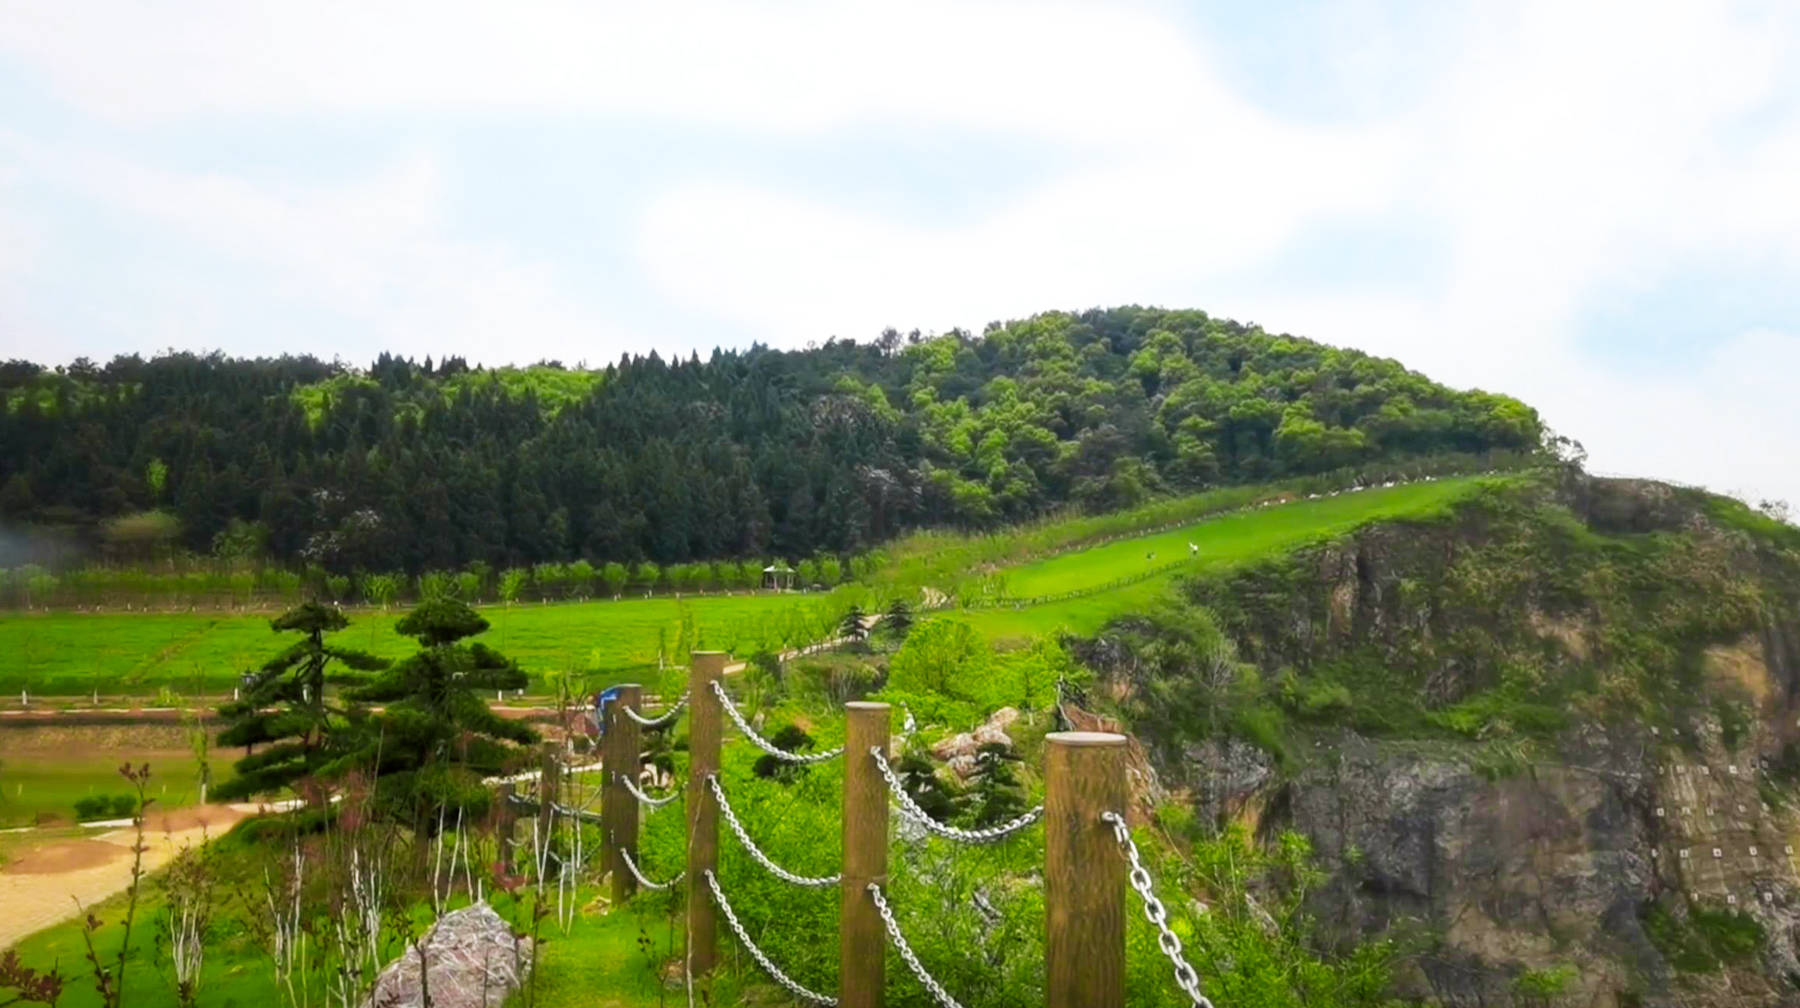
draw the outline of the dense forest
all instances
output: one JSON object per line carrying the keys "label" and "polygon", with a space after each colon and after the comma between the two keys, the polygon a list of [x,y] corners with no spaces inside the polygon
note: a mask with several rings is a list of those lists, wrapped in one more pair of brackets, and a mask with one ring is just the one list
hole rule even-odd
{"label": "dense forest", "polygon": [[252,360],[184,353],[46,368],[19,360],[0,365],[0,513],[8,530],[61,535],[85,558],[137,563],[172,551],[345,570],[417,570],[591,559],[668,564],[707,559],[853,553],[913,526],[992,527],[1070,504],[1098,511],[1128,506],[1156,494],[1454,452],[1533,451],[1546,435],[1534,410],[1506,396],[1451,390],[1390,361],[1193,312],[1130,307],[1036,317],[928,338],[889,330],[870,343],[836,339],[809,350],[715,350],[708,360],[629,356],[599,371],[546,362],[527,368],[473,369],[459,357],[421,363],[384,354],[365,370],[302,356]]}

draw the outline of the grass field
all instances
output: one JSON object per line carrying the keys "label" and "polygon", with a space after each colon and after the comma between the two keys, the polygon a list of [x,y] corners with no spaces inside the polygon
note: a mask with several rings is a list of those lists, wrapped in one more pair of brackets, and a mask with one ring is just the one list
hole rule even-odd
{"label": "grass field", "polygon": [[[75,800],[91,795],[116,795],[131,792],[131,786],[117,773],[122,762],[151,766],[152,776],[149,793],[158,811],[180,808],[199,803],[198,766],[194,755],[185,743],[185,729],[176,723],[132,726],[58,725],[54,726],[0,726],[0,828],[32,824],[41,813],[52,813],[67,821],[73,819]],[[210,779],[215,786],[227,778],[242,750],[213,749],[209,754]]]}
{"label": "grass field", "polygon": [[[229,693],[242,670],[257,667],[290,639],[270,631],[268,614],[207,614],[35,612],[8,614],[0,620],[0,691],[16,696],[23,689],[42,696],[84,696],[91,691],[153,698],[164,687],[184,696]],[[493,626],[481,639],[521,663],[539,682],[545,673],[575,670],[593,673],[593,684],[620,681],[657,664],[659,650],[669,655],[699,646],[746,653],[805,643],[825,635],[839,610],[849,604],[828,596],[762,595],[666,597],[553,605],[492,606],[481,609]],[[333,639],[393,659],[411,653],[417,645],[392,629],[402,612],[352,611],[350,627]]]}
{"label": "grass field", "polygon": [[[993,637],[1018,636],[1064,628],[1080,632],[1156,597],[1173,577],[1241,563],[1349,531],[1365,522],[1427,513],[1472,490],[1482,478],[1466,476],[1235,512],[1168,531],[1120,540],[1012,567],[1000,573],[1005,596],[1020,599],[1094,590],[1175,561],[1153,578],[1084,597],[1016,609],[978,610],[969,616]],[[489,606],[481,609],[493,625],[482,639],[516,660],[541,684],[547,674],[577,671],[591,688],[648,676],[662,654],[671,660],[693,648],[724,649],[741,655],[803,644],[828,636],[836,618],[863,590],[846,588],[826,596],[772,595],[663,597],[552,605]],[[229,693],[240,671],[255,667],[284,644],[268,627],[268,614],[12,613],[0,619],[0,693],[77,697],[93,691],[151,698],[164,689],[189,696]],[[393,659],[412,652],[413,642],[392,632],[401,612],[352,611],[352,626],[336,640]],[[1188,543],[1200,546],[1198,557],[1188,560]],[[953,553],[970,545],[944,542]]]}
{"label": "grass field", "polygon": [[[536,989],[530,1000],[540,1008],[619,1008],[682,1003],[684,991],[665,987],[660,971],[671,944],[680,945],[681,918],[655,913],[640,901],[623,910],[608,910],[600,893],[589,887],[576,895],[583,908],[566,936],[546,920]],[[199,1004],[228,1008],[260,1008],[284,1002],[271,976],[269,958],[235,916],[236,906],[215,923],[199,987]],[[132,937],[132,953],[126,969],[126,1003],[136,1008],[177,1008],[166,954],[157,944],[158,918],[166,912],[155,883],[146,883]],[[16,945],[22,963],[37,969],[60,968],[68,981],[58,1008],[96,1008],[101,1002],[94,989],[78,922],[71,920],[30,936]],[[759,993],[755,1003],[771,1003],[768,988],[751,975],[756,968],[735,954],[735,944],[721,940],[728,952],[724,969],[704,985],[707,1003],[724,1008],[747,1003],[746,989]],[[119,948],[124,896],[107,900],[94,909],[105,925],[98,934],[96,944],[108,962]],[[506,893],[493,893],[489,902],[506,920],[523,922],[530,918],[529,906],[517,906]],[[324,1003],[319,978],[314,978],[315,1003]],[[640,950],[640,935],[650,942],[652,956]],[[524,1005],[528,998],[521,992],[507,1003]]]}

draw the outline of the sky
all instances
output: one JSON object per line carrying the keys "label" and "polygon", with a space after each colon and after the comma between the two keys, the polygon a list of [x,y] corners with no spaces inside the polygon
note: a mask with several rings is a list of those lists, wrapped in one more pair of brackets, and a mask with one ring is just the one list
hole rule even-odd
{"label": "sky", "polygon": [[499,364],[551,359],[599,366],[623,354],[872,339],[885,327],[939,332],[1052,310],[1128,304],[1190,308],[1400,360],[1442,382],[1517,395],[1587,448],[1594,471],[1663,478],[1800,503],[1800,61],[1800,4],[1655,2],[979,3],[424,3],[0,0],[0,355],[54,363],[176,348],[256,356],[300,351],[365,366],[380,350]]}

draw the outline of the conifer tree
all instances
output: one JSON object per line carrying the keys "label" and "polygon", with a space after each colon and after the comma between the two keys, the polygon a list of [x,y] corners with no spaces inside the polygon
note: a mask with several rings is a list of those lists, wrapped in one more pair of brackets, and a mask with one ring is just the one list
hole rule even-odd
{"label": "conifer tree", "polygon": [[502,718],[487,707],[486,691],[523,688],[529,682],[526,673],[514,662],[482,643],[462,643],[488,629],[488,621],[458,599],[439,598],[425,601],[397,623],[396,631],[419,640],[420,650],[350,693],[354,700],[385,703],[385,710],[362,740],[356,762],[378,775],[378,793],[391,813],[417,812],[440,805],[480,807],[485,801],[478,777],[501,770],[515,750],[505,743],[536,743],[540,735],[526,724]]}
{"label": "conifer tree", "polygon": [[868,634],[868,629],[865,623],[865,615],[859,606],[853,605],[840,620],[838,631],[840,636],[854,642],[859,642],[865,640]]}
{"label": "conifer tree", "polygon": [[1012,765],[1021,759],[1005,744],[994,742],[981,745],[976,754],[976,784],[966,799],[969,819],[975,827],[988,827],[1004,822],[1024,812],[1027,807],[1025,792]]}
{"label": "conifer tree", "polygon": [[342,754],[346,731],[362,717],[359,711],[329,696],[327,686],[350,687],[367,681],[367,673],[384,668],[388,662],[363,652],[326,643],[326,635],[347,628],[348,620],[337,607],[309,601],[270,621],[274,632],[297,632],[303,636],[246,678],[236,700],[219,708],[229,725],[219,736],[221,746],[262,747],[236,762],[236,775],[213,791],[218,798],[233,799],[277,790],[321,770]]}
{"label": "conifer tree", "polygon": [[884,616],[884,627],[897,640],[904,641],[913,624],[911,609],[903,598],[896,598]]}

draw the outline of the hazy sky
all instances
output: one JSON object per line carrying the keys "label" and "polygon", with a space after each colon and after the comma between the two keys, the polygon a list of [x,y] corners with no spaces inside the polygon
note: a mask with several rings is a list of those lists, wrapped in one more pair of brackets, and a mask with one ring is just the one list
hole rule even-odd
{"label": "hazy sky", "polygon": [[1595,470],[1660,476],[1800,502],[1800,60],[1800,5],[1789,3],[1220,3],[1178,6],[681,4],[304,3],[0,0],[0,354],[54,362],[176,347],[248,355],[303,351],[365,365],[380,349],[491,362],[610,361],[623,352],[871,338],[885,326],[936,331],[1055,309],[1132,303],[1190,307],[1400,359],[1442,381],[1517,394],[1589,448]]}

